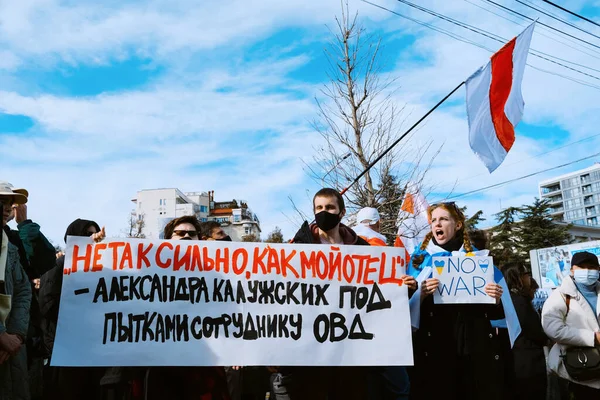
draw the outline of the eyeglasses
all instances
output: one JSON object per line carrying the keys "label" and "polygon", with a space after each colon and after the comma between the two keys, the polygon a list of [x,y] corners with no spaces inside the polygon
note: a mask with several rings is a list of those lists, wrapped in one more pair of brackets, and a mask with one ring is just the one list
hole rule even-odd
{"label": "eyeglasses", "polygon": [[175,230],[173,233],[178,236],[181,237],[185,237],[187,233],[190,237],[196,237],[198,236],[198,232],[194,230]]}

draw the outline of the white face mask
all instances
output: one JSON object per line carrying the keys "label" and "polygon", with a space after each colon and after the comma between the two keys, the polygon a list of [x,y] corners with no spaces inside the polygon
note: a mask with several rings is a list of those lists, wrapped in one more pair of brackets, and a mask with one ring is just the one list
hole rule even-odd
{"label": "white face mask", "polygon": [[598,282],[600,275],[600,271],[595,269],[579,269],[574,271],[574,278],[575,282],[579,283],[584,285],[591,286]]}

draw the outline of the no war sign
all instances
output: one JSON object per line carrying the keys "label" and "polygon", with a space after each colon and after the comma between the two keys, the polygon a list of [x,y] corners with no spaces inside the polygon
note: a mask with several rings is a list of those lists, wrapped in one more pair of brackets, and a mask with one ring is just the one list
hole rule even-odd
{"label": "no war sign", "polygon": [[463,303],[486,304],[495,304],[495,299],[487,295],[484,290],[485,286],[489,283],[494,283],[494,269],[492,257],[447,256],[445,257],[433,257],[432,261],[433,271],[433,278],[439,279],[440,283],[434,294],[434,304],[458,304]]}
{"label": "no war sign", "polygon": [[360,246],[241,243],[206,241],[174,241],[131,239],[112,239],[94,245],[90,238],[68,237],[58,325],[51,365],[62,366],[193,366],[268,365],[413,365],[413,357],[407,288],[401,278],[405,272],[404,249]]}

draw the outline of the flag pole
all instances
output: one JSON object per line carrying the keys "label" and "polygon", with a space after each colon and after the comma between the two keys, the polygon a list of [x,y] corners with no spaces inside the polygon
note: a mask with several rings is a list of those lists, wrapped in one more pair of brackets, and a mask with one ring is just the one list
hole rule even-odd
{"label": "flag pole", "polygon": [[424,115],[413,125],[393,143],[381,154],[372,162],[368,165],[366,169],[361,172],[349,185],[340,192],[341,195],[343,195],[354,185],[376,164],[399,143],[415,128],[443,103],[451,96],[461,87],[467,82],[463,81],[457,86]]}

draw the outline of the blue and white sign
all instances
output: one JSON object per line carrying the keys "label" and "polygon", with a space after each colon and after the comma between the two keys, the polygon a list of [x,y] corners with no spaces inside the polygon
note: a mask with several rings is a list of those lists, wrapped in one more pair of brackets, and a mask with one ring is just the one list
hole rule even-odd
{"label": "blue and white sign", "polygon": [[433,278],[437,278],[440,282],[438,287],[434,294],[434,304],[495,304],[496,300],[485,293],[485,286],[489,283],[495,283],[494,278],[494,267],[492,257],[447,256],[443,257],[435,257],[432,259],[433,267]]}

